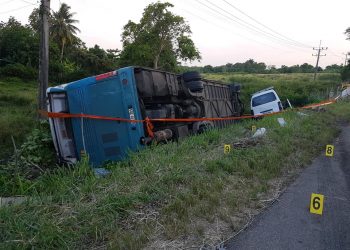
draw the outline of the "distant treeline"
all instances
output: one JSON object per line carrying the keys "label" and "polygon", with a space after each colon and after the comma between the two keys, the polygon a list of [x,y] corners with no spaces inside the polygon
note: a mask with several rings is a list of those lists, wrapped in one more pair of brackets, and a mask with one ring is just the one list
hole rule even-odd
{"label": "distant treeline", "polygon": [[[141,52],[139,47],[137,50],[124,45],[123,50],[114,49],[106,50],[97,45],[88,48],[83,41],[73,33],[64,33],[66,25],[61,25],[60,17],[56,17],[54,13],[50,18],[51,26],[49,46],[50,50],[49,81],[58,83],[74,81],[88,76],[95,75],[113,70],[122,67],[134,65],[145,66],[151,67],[152,60],[148,60],[147,63],[139,59],[133,61],[131,57]],[[34,80],[38,79],[39,49],[38,9],[34,9],[30,16],[28,25],[24,25],[11,16],[7,22],[0,22],[0,77],[16,77],[26,80]],[[210,66],[212,65],[187,67],[182,65],[174,59],[173,67],[167,68],[158,68],[163,70],[174,71],[180,73],[186,71],[198,71],[202,73],[222,73],[229,72],[258,73],[310,73],[314,72],[314,66],[306,63],[300,65],[288,66],[283,65],[279,68],[273,65],[267,65],[262,62],[255,62],[252,58],[242,63],[230,63],[220,66]],[[350,69],[348,64],[347,68],[334,64],[323,69],[319,67],[318,71],[337,72],[342,72],[342,79],[350,79]],[[75,20],[69,21],[72,31],[77,28],[71,24]],[[65,9],[70,7],[62,4]],[[130,58],[129,62],[126,58]],[[124,53],[127,50],[128,54]],[[56,23],[60,24],[55,26]]]}
{"label": "distant treeline", "polygon": [[[109,71],[118,67],[118,58],[119,50],[106,50],[97,45],[88,48],[83,41],[75,35],[67,34],[67,37],[62,37],[63,31],[54,29],[55,19],[53,15],[50,19],[51,26],[49,46],[49,82],[66,82],[75,80]],[[16,77],[25,80],[36,80],[38,77],[39,51],[38,10],[35,8],[29,19],[29,25],[24,25],[11,16],[7,22],[0,22],[0,77]]]}
{"label": "distant treeline", "polygon": [[[262,62],[255,62],[252,58],[243,63],[227,63],[226,65],[216,66],[207,65],[205,66],[193,66],[189,67],[185,66],[181,66],[180,69],[181,72],[188,71],[198,71],[202,73],[223,73],[227,72],[254,73],[311,73],[315,71],[315,67],[307,63],[302,64],[298,65],[289,66],[283,65],[279,68],[274,65],[267,65]],[[337,73],[342,71],[343,66],[335,64],[328,66],[324,68],[318,67],[318,71],[334,72]]]}

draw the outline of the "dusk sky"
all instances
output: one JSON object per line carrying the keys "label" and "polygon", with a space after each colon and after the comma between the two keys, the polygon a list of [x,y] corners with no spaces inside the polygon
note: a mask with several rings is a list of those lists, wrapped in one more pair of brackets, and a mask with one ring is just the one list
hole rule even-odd
{"label": "dusk sky", "polygon": [[[316,60],[312,55],[312,48],[317,46],[322,39],[322,46],[329,48],[320,60],[320,66],[344,63],[345,57],[342,53],[350,52],[350,41],[345,39],[344,31],[350,24],[349,14],[350,6],[350,0],[336,0],[332,1],[314,0],[295,0],[291,1],[271,0],[260,1],[254,0],[170,0],[174,5],[173,12],[184,17],[191,27],[192,31],[192,37],[202,56],[202,60],[198,62],[187,63],[184,65],[220,65],[228,63],[244,62],[250,58],[256,61],[276,66],[301,64],[305,62],[314,65]],[[91,0],[61,0],[72,7],[71,11],[76,13],[75,18],[79,20],[78,26],[81,32],[78,36],[89,46],[97,44],[106,49],[115,48],[122,49],[121,34],[123,26],[130,20],[137,22],[141,18],[143,10],[147,5],[156,1],[144,0],[132,0],[126,1],[104,0],[95,1]],[[13,16],[23,23],[28,23],[27,19],[33,8],[39,4],[37,0],[0,0],[0,21],[7,21],[9,17]],[[60,1],[51,0],[51,8],[57,11]]]}

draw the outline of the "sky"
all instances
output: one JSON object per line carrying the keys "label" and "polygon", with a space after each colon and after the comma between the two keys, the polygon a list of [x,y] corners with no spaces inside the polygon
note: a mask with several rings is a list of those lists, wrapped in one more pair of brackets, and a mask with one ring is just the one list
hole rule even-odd
{"label": "sky", "polygon": [[[318,52],[312,48],[319,46],[320,40],[323,40],[321,46],[329,48],[321,52],[327,56],[321,56],[319,66],[324,67],[328,65],[344,63],[345,57],[343,53],[350,52],[350,41],[345,39],[344,30],[350,26],[350,21],[348,14],[350,7],[350,0],[263,0],[169,0],[174,6],[171,11],[183,17],[192,29],[192,39],[202,55],[201,61],[188,62],[183,65],[222,65],[229,63],[243,62],[251,58],[256,61],[279,67],[283,65],[293,65],[307,63],[314,65],[317,57],[311,55]],[[82,31],[78,35],[88,46],[99,45],[105,49],[122,49],[121,36],[123,26],[130,20],[136,22],[140,20],[144,9],[148,4],[156,2],[155,0],[131,0],[127,1],[109,0],[69,0],[63,1],[51,0],[51,10],[58,10],[61,1],[71,6],[71,11],[76,13],[74,17],[80,22],[76,26]],[[28,23],[28,17],[34,7],[39,5],[39,0],[0,0],[0,21],[7,21],[9,17],[13,16],[24,24]]]}

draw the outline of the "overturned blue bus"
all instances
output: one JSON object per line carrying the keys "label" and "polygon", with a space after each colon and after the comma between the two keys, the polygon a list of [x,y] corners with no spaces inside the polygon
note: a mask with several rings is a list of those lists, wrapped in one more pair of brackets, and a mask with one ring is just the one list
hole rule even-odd
{"label": "overturned blue bus", "polygon": [[178,75],[173,73],[140,67],[127,67],[99,75],[90,77],[66,84],[48,88],[47,95],[48,111],[58,113],[83,114],[130,119],[128,122],[81,118],[50,118],[50,127],[59,162],[74,163],[80,159],[82,152],[88,154],[92,167],[98,167],[106,161],[114,161],[124,159],[129,151],[135,151],[154,141],[171,140],[202,132],[206,129],[213,127],[222,127],[233,122],[229,120],[222,121],[166,122],[153,122],[154,136],[150,137],[144,123],[131,121],[143,120],[147,117],[151,119],[166,118],[206,118],[241,116],[243,112],[243,105],[239,98],[240,86],[236,84],[224,84],[220,82],[203,79],[199,72],[188,72]]}

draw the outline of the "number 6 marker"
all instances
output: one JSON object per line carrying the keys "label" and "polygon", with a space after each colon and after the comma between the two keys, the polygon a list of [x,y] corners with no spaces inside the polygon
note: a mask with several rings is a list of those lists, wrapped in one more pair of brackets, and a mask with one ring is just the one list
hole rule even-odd
{"label": "number 6 marker", "polygon": [[310,208],[310,213],[312,213],[322,215],[323,210],[323,206],[324,196],[325,195],[319,194],[312,193],[311,195]]}

